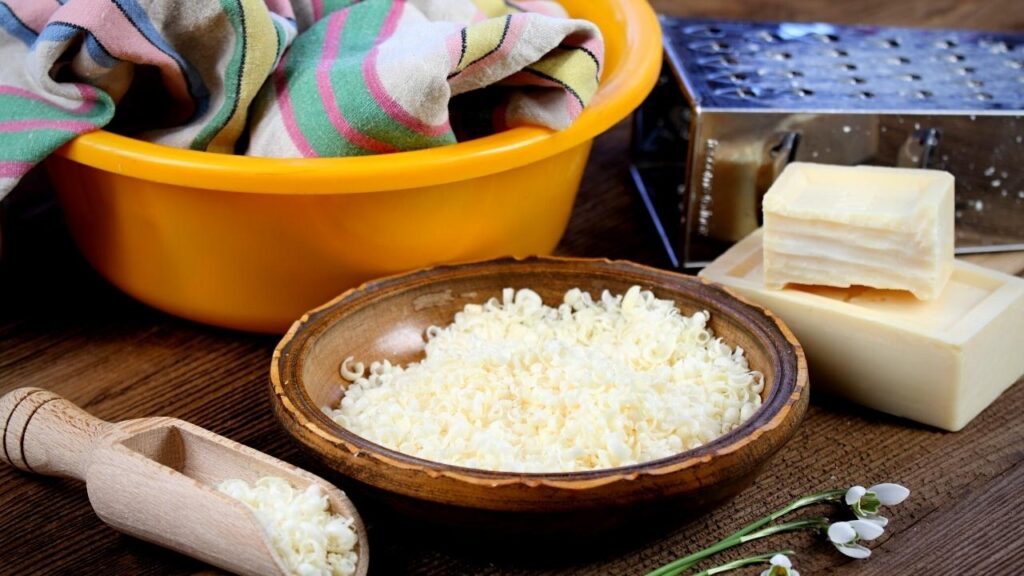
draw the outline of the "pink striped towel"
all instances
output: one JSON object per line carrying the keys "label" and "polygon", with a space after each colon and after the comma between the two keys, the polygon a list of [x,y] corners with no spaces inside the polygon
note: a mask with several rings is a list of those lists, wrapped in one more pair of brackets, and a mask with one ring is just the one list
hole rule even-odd
{"label": "pink striped towel", "polygon": [[0,199],[30,168],[76,135],[103,127],[157,143],[206,151],[289,157],[337,156],[382,153],[436,146],[518,125],[537,124],[558,129],[570,124],[595,94],[604,54],[600,33],[591,23],[566,18],[560,6],[549,1],[467,0],[0,0],[0,161]]}

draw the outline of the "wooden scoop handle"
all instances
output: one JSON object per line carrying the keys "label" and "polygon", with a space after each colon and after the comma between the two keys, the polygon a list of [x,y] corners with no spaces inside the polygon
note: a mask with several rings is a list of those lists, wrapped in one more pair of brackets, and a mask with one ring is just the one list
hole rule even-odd
{"label": "wooden scoop handle", "polygon": [[0,398],[0,441],[0,459],[17,468],[29,472],[47,475],[68,477],[84,480],[94,441],[105,431],[109,424],[92,416],[61,396],[40,388],[25,387],[13,390]]}

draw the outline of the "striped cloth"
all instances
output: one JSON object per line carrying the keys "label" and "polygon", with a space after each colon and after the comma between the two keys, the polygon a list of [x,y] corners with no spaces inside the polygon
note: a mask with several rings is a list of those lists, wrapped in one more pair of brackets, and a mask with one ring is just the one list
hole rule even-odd
{"label": "striped cloth", "polygon": [[569,126],[596,91],[604,50],[598,29],[588,22],[568,19],[556,3],[534,0],[63,0],[0,0],[0,131],[0,199],[30,168],[76,135],[103,127],[161,144],[204,151],[286,157],[342,156],[391,152],[436,146],[525,123],[558,128]]}
{"label": "striped cloth", "polygon": [[[368,0],[323,16],[297,38],[257,101],[249,154],[262,156],[305,157],[362,155],[432,147],[456,142],[456,130],[473,134],[527,123],[563,129],[577,116],[596,90],[603,52],[600,34],[591,23],[566,19],[559,6],[546,2],[521,2],[453,0]],[[491,93],[468,101],[488,105],[469,108],[453,123],[448,110],[453,96],[492,86]]]}

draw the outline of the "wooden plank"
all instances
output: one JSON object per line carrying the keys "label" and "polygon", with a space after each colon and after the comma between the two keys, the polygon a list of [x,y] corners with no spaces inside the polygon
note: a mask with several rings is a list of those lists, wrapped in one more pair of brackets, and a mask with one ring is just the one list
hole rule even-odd
{"label": "wooden plank", "polygon": [[[872,559],[856,570],[841,570],[834,573],[841,575],[855,573],[860,576],[886,576],[899,573],[908,574],[927,574],[937,576],[956,576],[964,574],[1015,574],[1020,572],[1021,553],[1019,546],[1024,537],[1024,506],[1020,505],[1020,490],[1024,483],[1024,463],[1019,462],[1003,474],[991,479],[981,479],[970,484],[956,500],[928,515],[902,532],[899,539],[891,539],[875,550]],[[978,550],[986,550],[985,554],[979,555]]]}

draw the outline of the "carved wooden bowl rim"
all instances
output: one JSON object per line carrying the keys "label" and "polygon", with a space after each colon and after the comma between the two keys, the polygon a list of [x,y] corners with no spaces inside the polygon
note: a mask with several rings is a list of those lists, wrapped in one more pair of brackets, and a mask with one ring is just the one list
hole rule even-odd
{"label": "carved wooden bowl rim", "polygon": [[[504,258],[467,264],[441,265],[369,281],[306,313],[293,324],[274,351],[271,368],[271,394],[276,414],[288,433],[313,452],[322,454],[325,448],[294,433],[285,420],[309,431],[340,457],[368,457],[381,466],[421,472],[425,478],[445,477],[476,486],[495,487],[513,484],[580,490],[636,479],[641,476],[664,476],[711,463],[716,457],[741,451],[793,418],[802,419],[808,391],[808,372],[803,349],[785,323],[769,311],[719,285],[700,278],[620,260],[535,256],[524,258]],[[660,459],[622,467],[575,472],[529,473],[493,471],[444,464],[401,453],[366,440],[334,422],[309,398],[302,380],[302,366],[315,339],[351,310],[372,304],[384,294],[429,284],[443,291],[444,281],[469,275],[501,273],[519,268],[532,272],[573,271],[635,280],[639,284],[656,282],[664,299],[666,290],[699,302],[715,302],[719,311],[731,316],[765,346],[774,369],[774,378],[759,410],[737,428],[702,446]],[[767,447],[763,458],[767,458],[778,446]],[[585,287],[585,276],[581,276],[581,288]],[[776,440],[780,447],[787,437]]]}

